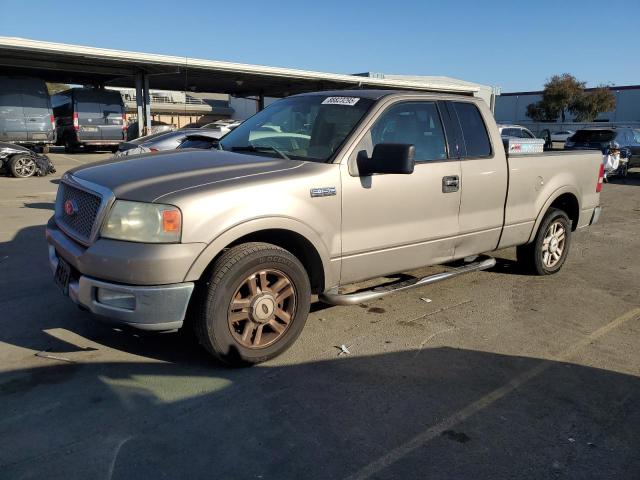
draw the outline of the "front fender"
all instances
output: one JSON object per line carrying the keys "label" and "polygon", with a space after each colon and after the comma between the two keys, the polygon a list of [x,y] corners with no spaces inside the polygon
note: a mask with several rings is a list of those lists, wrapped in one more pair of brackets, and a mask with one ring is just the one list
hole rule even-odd
{"label": "front fender", "polygon": [[339,259],[332,260],[327,247],[322,241],[319,234],[309,226],[304,223],[289,217],[282,216],[278,217],[264,217],[249,220],[233,226],[222,233],[209,243],[193,263],[186,276],[184,281],[197,281],[202,275],[205,270],[222,250],[242,237],[262,231],[276,229],[287,230],[299,234],[311,243],[319,254],[324,270],[325,288],[336,285],[339,280]]}

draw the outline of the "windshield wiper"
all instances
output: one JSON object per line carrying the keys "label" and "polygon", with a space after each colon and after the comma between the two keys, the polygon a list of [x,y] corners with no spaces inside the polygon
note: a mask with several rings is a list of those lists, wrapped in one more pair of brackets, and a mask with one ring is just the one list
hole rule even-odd
{"label": "windshield wiper", "polygon": [[253,152],[258,152],[266,150],[267,151],[272,151],[278,154],[282,159],[290,160],[290,158],[283,152],[279,149],[273,146],[259,145],[260,146],[248,145],[247,146],[237,147],[232,147],[230,151],[240,152],[244,151]]}

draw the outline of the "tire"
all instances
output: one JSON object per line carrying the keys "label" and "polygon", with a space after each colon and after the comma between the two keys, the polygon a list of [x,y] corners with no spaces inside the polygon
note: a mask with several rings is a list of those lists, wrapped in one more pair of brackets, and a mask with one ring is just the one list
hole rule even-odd
{"label": "tire", "polygon": [[9,168],[13,176],[19,178],[27,178],[32,176],[36,173],[37,166],[34,158],[33,158],[28,155],[23,155],[19,154],[12,157],[9,161]]}
{"label": "tire", "polygon": [[229,249],[216,260],[207,281],[199,285],[195,295],[192,321],[198,341],[210,353],[227,364],[234,366],[244,366],[260,363],[280,355],[292,345],[301,333],[308,316],[311,296],[309,279],[305,269],[298,259],[289,252],[272,244],[254,242],[239,245]]}
{"label": "tire", "polygon": [[554,274],[560,271],[567,258],[571,243],[571,221],[565,212],[551,207],[545,215],[532,243],[517,247],[517,261],[525,271],[538,275],[547,275]]}

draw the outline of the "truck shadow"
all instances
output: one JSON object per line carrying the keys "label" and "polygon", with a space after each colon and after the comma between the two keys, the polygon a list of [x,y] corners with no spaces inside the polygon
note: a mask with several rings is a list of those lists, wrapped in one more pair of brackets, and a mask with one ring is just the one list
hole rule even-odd
{"label": "truck shadow", "polygon": [[48,267],[43,225],[21,229],[14,239],[0,244],[0,295],[2,358],[0,377],[0,478],[266,478],[284,479],[369,478],[640,478],[640,380],[637,376],[573,364],[469,349],[441,348],[400,351],[375,355],[333,357],[333,352],[305,363],[291,364],[289,357],[251,369],[226,369],[213,360],[187,335],[177,333],[157,335],[119,331],[96,322],[75,307],[54,288]]}
{"label": "truck shadow", "polygon": [[90,362],[73,364],[43,359],[43,367],[0,372],[0,429],[5,440],[0,456],[0,476],[4,478],[263,478],[286,479],[367,478],[637,478],[640,473],[640,379],[634,376],[572,364],[462,349],[438,348],[358,357],[343,357],[290,365],[265,365],[251,369],[233,370],[184,362]]}

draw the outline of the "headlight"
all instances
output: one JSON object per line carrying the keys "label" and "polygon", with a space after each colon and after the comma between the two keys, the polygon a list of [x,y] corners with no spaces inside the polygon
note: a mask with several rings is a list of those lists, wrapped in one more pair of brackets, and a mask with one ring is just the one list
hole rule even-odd
{"label": "headlight", "polygon": [[182,219],[180,210],[176,206],[118,200],[114,204],[109,213],[107,221],[101,229],[101,236],[105,238],[148,243],[175,243],[181,241]]}

